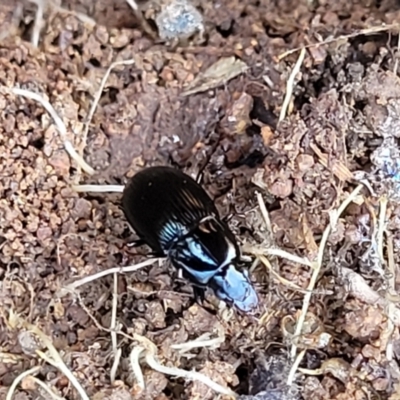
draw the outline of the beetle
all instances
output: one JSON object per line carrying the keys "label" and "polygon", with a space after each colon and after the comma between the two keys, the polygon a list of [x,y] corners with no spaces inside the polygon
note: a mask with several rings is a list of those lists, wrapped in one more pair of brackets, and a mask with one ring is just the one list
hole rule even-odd
{"label": "beetle", "polygon": [[185,276],[196,286],[203,288],[210,287],[219,299],[223,300],[244,312],[252,312],[258,307],[258,297],[246,271],[236,270],[236,264],[240,259],[240,251],[234,235],[221,219],[214,203],[202,187],[192,178],[176,168],[164,166],[147,167],[135,174],[127,183],[122,194],[122,208],[129,225],[139,237],[137,244],[147,244],[157,256],[168,258],[174,267],[183,271]]}

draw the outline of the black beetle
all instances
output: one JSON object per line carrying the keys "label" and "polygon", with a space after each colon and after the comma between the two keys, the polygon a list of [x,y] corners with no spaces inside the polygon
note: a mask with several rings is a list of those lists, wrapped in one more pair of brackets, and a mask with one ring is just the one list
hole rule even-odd
{"label": "black beetle", "polygon": [[228,227],[220,218],[214,203],[201,186],[189,176],[172,167],[159,166],[146,168],[134,175],[124,188],[122,199],[123,210],[129,224],[140,238],[140,242],[147,244],[157,256],[167,256],[175,267],[182,270],[192,283],[201,287],[210,287],[220,299],[232,304],[244,312],[250,312],[256,309],[258,302],[258,297],[249,279],[247,271],[243,272],[237,270],[234,265],[240,258],[240,251],[234,236]]}

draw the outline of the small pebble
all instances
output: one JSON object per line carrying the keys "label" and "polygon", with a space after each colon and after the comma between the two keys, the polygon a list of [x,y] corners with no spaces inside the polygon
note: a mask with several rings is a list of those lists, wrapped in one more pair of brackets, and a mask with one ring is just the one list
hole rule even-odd
{"label": "small pebble", "polygon": [[204,31],[203,18],[198,10],[186,0],[173,0],[171,3],[164,7],[158,16],[155,21],[159,31],[160,38],[164,40],[179,39],[184,39],[189,37],[198,31]]}

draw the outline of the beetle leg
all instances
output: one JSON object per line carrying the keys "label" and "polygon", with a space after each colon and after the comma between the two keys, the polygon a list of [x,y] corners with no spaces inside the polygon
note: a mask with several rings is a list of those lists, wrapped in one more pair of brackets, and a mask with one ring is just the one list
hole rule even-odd
{"label": "beetle leg", "polygon": [[205,288],[200,286],[194,285],[193,286],[193,290],[194,296],[196,303],[209,313],[213,315],[217,315],[217,311],[214,309],[204,304],[206,302],[207,302],[205,298]]}
{"label": "beetle leg", "polygon": [[164,258],[165,256],[165,254],[161,252],[152,252],[148,253],[148,255],[156,258]]}
{"label": "beetle leg", "polygon": [[205,300],[205,290],[199,286],[193,285],[193,290],[195,301],[201,306],[203,306],[203,304],[202,304]]}
{"label": "beetle leg", "polygon": [[240,262],[246,263],[250,263],[254,260],[249,256],[245,255],[241,255],[240,258]]}
{"label": "beetle leg", "polygon": [[134,240],[128,243],[127,246],[130,247],[134,248],[142,246],[146,244],[146,242],[142,239],[138,239]]}
{"label": "beetle leg", "polygon": [[234,215],[235,214],[231,213],[227,215],[222,218],[222,220],[224,223],[228,223],[232,218]]}

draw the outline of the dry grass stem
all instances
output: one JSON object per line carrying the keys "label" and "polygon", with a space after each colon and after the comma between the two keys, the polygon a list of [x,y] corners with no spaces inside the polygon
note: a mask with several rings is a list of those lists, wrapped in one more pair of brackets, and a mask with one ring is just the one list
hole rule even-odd
{"label": "dry grass stem", "polygon": [[252,245],[244,244],[242,247],[244,251],[254,255],[258,257],[263,255],[266,256],[270,255],[271,256],[277,256],[299,264],[314,268],[314,264],[306,258],[299,257],[280,249],[274,248],[267,248],[257,247]]}
{"label": "dry grass stem", "polygon": [[395,330],[395,326],[393,322],[393,316],[394,316],[396,312],[396,308],[394,304],[390,302],[389,302],[387,306],[387,310],[386,310],[388,317],[387,326],[386,328],[383,336],[387,336],[386,353],[386,357],[388,361],[392,361],[394,356],[393,337],[394,332]]}
{"label": "dry grass stem", "polygon": [[[302,310],[297,322],[296,328],[294,333],[294,337],[300,337],[303,327],[310,303],[312,294],[320,272],[322,266],[324,253],[331,230],[335,227],[341,215],[347,207],[358,195],[362,189],[364,185],[358,185],[343,202],[338,209],[337,212],[332,214],[330,223],[326,228],[323,234],[320,244],[314,270],[307,288],[307,292],[304,297],[303,302]],[[292,359],[295,359],[297,350],[297,345],[293,342],[291,350],[291,355]],[[295,362],[288,377],[294,377],[297,366]],[[292,381],[288,379],[288,385],[292,385]]]}
{"label": "dry grass stem", "polygon": [[112,70],[119,66],[126,65],[130,65],[134,64],[134,59],[125,60],[113,62],[109,67],[106,72],[101,81],[99,89],[97,92],[89,112],[83,133],[82,147],[81,151],[83,152],[84,147],[86,146],[87,138],[90,127],[91,122],[98,104],[100,100],[104,87]]}
{"label": "dry grass stem", "polygon": [[59,396],[52,391],[44,382],[33,376],[32,376],[27,377],[33,381],[33,382],[39,386],[47,393],[48,393],[51,398],[55,400],[66,400],[65,397],[63,397]]}
{"label": "dry grass stem", "polygon": [[50,338],[46,335],[37,327],[27,322],[17,315],[17,314],[10,312],[9,321],[16,327],[21,327],[28,330],[38,336],[41,341],[47,349],[49,353],[49,356],[41,351],[36,349],[36,353],[44,360],[58,369],[68,378],[71,383],[75,388],[79,394],[82,400],[89,400],[89,398],[85,391],[81,385],[68,367],[67,367],[62,358],[54,346]]}
{"label": "dry grass stem", "polygon": [[52,105],[40,95],[36,93],[26,90],[18,88],[9,88],[2,85],[1,89],[8,93],[12,93],[18,96],[22,96],[40,103],[50,115],[53,119],[56,126],[58,130],[65,149],[71,158],[86,172],[91,175],[93,175],[94,171],[92,167],[90,167],[76,151],[73,146],[71,142],[67,138],[67,130],[65,124],[56,112]]}
{"label": "dry grass stem", "polygon": [[195,348],[204,347],[216,348],[225,341],[225,336],[223,332],[221,332],[221,335],[213,339],[209,339],[210,334],[206,333],[194,340],[183,343],[170,345],[173,350],[179,350],[179,353],[182,354]]}
{"label": "dry grass stem", "polygon": [[294,86],[294,82],[298,73],[299,73],[302,63],[303,63],[306,52],[305,48],[303,48],[300,52],[299,56],[287,82],[286,88],[286,92],[282,107],[280,113],[278,123],[282,122],[285,119],[287,112],[292,96]]}
{"label": "dry grass stem", "polygon": [[151,258],[153,259],[148,259],[140,263],[134,265],[123,267],[116,267],[93,274],[94,275],[87,276],[64,287],[60,294],[61,297],[67,293],[76,289],[81,286],[93,281],[101,278],[108,275],[116,273],[124,273],[133,272],[152,264],[157,261],[164,259],[162,258]]}
{"label": "dry grass stem", "polygon": [[137,10],[139,9],[138,6],[134,0],[126,0],[126,1],[131,8],[135,11],[139,11]]}
{"label": "dry grass stem", "polygon": [[287,385],[290,386],[292,385],[295,379],[295,375],[302,360],[306,352],[306,351],[304,348],[297,356],[289,372],[287,380]]}
{"label": "dry grass stem", "polygon": [[40,37],[40,33],[44,22],[43,17],[44,11],[47,1],[48,0],[29,0],[29,2],[36,4],[37,8],[34,20],[34,25],[32,30],[31,41],[32,47],[33,45],[36,49],[38,46]]}
{"label": "dry grass stem", "polygon": [[268,211],[266,207],[261,193],[257,192],[256,195],[259,207],[265,223],[266,229],[267,227],[268,232],[270,232],[272,231],[271,222],[270,220]]}
{"label": "dry grass stem", "polygon": [[143,374],[141,369],[139,359],[140,361],[140,356],[142,355],[145,350],[145,348],[141,346],[135,346],[132,350],[130,354],[130,368],[131,366],[133,376],[136,381],[138,386],[143,390],[145,389],[145,383]]}
{"label": "dry grass stem", "polygon": [[217,393],[237,398],[237,394],[230,389],[219,384],[215,382],[207,376],[198,372],[194,371],[189,371],[174,367],[168,367],[160,364],[155,358],[154,354],[147,352],[145,355],[145,360],[148,365],[153,369],[157,371],[166,375],[170,375],[179,378],[183,378],[194,381],[198,381],[204,384]]}
{"label": "dry grass stem", "polygon": [[335,42],[347,40],[358,36],[365,35],[370,35],[375,34],[393,29],[398,30],[400,26],[399,22],[393,24],[377,26],[359,30],[350,34],[346,35],[342,35],[337,37],[332,37],[318,43],[315,43],[293,49],[290,50],[283,53],[277,57],[277,60],[280,61],[290,55],[301,50],[320,46],[330,44]]}
{"label": "dry grass stem", "polygon": [[[120,348],[118,348],[116,352],[114,354],[114,360],[112,366],[110,370],[110,381],[113,385],[115,381],[117,372],[119,366],[122,353],[122,349]],[[117,332],[114,333],[117,334]],[[111,334],[113,333],[112,331]]]}
{"label": "dry grass stem", "polygon": [[396,50],[395,57],[395,61],[393,69],[393,73],[396,77],[397,76],[398,70],[399,59],[400,45],[400,35],[398,35],[397,47]]}
{"label": "dry grass stem", "polygon": [[[130,358],[131,363],[131,367],[138,383],[142,387],[144,387],[144,379],[142,380],[143,375],[140,368],[139,361],[142,355],[148,366],[154,370],[167,375],[184,378],[189,380],[198,381],[204,384],[217,393],[237,398],[237,394],[230,389],[215,382],[205,375],[195,371],[189,371],[173,367],[168,367],[161,364],[156,360],[157,348],[150,340],[142,336],[136,334],[135,339],[140,342],[140,346],[132,350]],[[132,352],[134,353],[132,357]]]}
{"label": "dry grass stem", "polygon": [[390,289],[392,294],[396,294],[396,289],[395,291],[396,283],[396,266],[394,256],[393,238],[391,234],[387,234],[387,246],[388,264],[389,276],[388,280]]}
{"label": "dry grass stem", "polygon": [[383,252],[384,242],[383,238],[386,226],[386,217],[388,200],[386,196],[384,196],[380,198],[380,208],[378,224],[377,239],[378,251],[381,262],[383,266],[385,262]]}
{"label": "dry grass stem", "polygon": [[88,192],[107,193],[122,193],[124,189],[125,185],[72,185],[71,188],[77,192],[84,193]]}
{"label": "dry grass stem", "polygon": [[23,372],[16,377],[12,383],[7,393],[6,398],[5,400],[12,400],[15,391],[19,383],[25,378],[40,371],[41,367],[42,366],[36,366],[32,368]]}
{"label": "dry grass stem", "polygon": [[110,375],[111,383],[113,384],[115,380],[116,371],[117,371],[121,355],[121,349],[118,349],[118,344],[116,328],[117,330],[117,316],[118,294],[118,277],[117,273],[113,273],[113,292],[112,305],[111,322],[110,326],[112,346],[114,355],[114,360]]}

